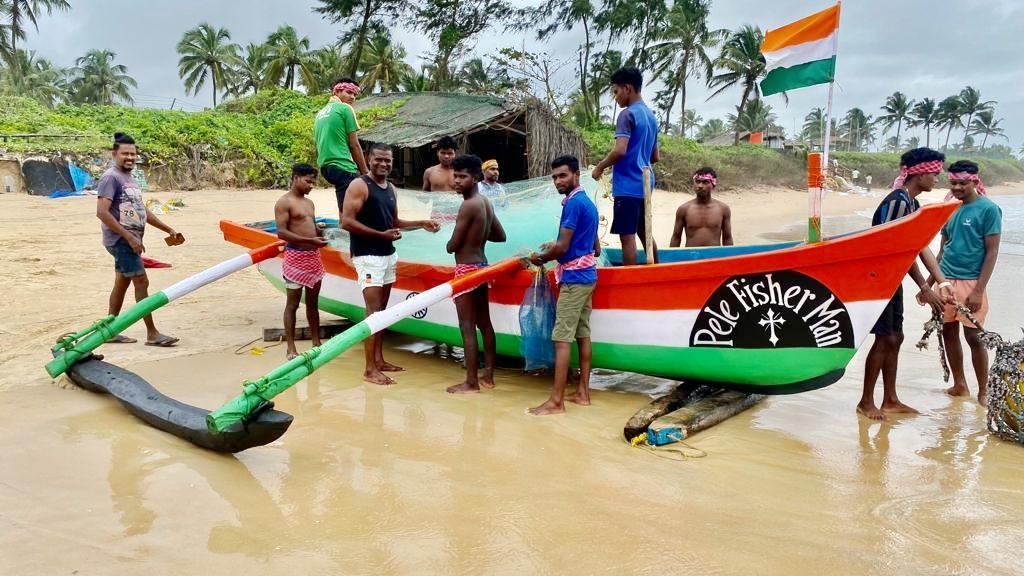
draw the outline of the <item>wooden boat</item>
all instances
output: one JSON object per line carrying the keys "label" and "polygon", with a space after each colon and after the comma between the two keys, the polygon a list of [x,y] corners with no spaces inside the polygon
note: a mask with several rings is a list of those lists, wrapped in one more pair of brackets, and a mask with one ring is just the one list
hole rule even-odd
{"label": "wooden boat", "polygon": [[[661,265],[609,266],[600,268],[591,323],[594,367],[652,375],[765,394],[784,394],[819,388],[837,381],[922,248],[928,245],[955,209],[955,203],[928,206],[896,222],[812,244],[794,243],[697,249],[661,250]],[[322,251],[327,272],[318,304],[323,311],[359,322],[366,314],[349,254],[327,247]],[[519,307],[534,276],[527,270],[498,280],[490,292],[492,318],[497,335],[498,354],[520,356]],[[454,303],[450,299],[395,323],[393,331],[452,345],[462,345]],[[399,247],[398,277],[390,297],[393,304],[453,278],[453,266],[402,261]],[[220,225],[226,241],[248,248],[266,245],[276,238],[266,227],[222,221]],[[259,264],[260,271],[276,288],[283,290],[280,257]]]}

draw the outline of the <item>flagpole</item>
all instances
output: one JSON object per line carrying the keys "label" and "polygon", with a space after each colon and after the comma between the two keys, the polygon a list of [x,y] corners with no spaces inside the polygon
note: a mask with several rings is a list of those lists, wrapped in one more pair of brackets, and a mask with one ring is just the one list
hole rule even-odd
{"label": "flagpole", "polygon": [[[831,121],[835,80],[833,70],[833,78],[829,83],[828,100],[824,120],[825,124],[821,158],[821,172],[818,180],[818,186],[814,187],[809,186],[810,190],[809,206],[810,210],[808,234],[808,243],[820,242],[823,238],[822,225],[822,206],[827,185],[827,177],[828,171],[831,134]],[[837,24],[835,32],[835,39],[836,49],[838,46],[838,35],[839,31],[838,20],[841,16],[837,15]],[[841,2],[836,2],[839,9],[841,15]]]}

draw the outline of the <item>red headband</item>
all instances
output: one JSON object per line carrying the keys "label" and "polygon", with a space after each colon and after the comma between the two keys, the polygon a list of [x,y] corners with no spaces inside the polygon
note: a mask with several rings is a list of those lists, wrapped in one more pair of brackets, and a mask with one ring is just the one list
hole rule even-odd
{"label": "red headband", "polygon": [[693,175],[693,180],[695,184],[700,180],[709,180],[713,187],[717,186],[717,178],[710,174],[706,173],[698,173]]}
{"label": "red headband", "polygon": [[[965,172],[957,172],[949,171],[948,176],[949,180],[966,180],[976,182],[976,189],[979,195],[986,196],[987,192],[983,183],[978,175],[976,174]],[[951,200],[954,196],[951,192],[946,195],[945,200]]]}
{"label": "red headband", "polygon": [[342,82],[335,85],[332,90],[334,92],[341,90],[351,92],[357,95],[361,91],[360,87],[353,83],[347,82]]}
{"label": "red headband", "polygon": [[908,176],[929,173],[941,173],[944,167],[943,161],[938,160],[934,160],[917,164],[909,168],[901,165],[899,175],[893,183],[892,189],[897,189],[902,188]]}

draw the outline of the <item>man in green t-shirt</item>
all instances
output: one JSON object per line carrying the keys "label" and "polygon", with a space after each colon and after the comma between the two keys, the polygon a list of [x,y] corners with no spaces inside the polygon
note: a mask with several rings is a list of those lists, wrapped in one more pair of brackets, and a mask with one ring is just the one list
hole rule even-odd
{"label": "man in green t-shirt", "polygon": [[[984,324],[988,309],[986,288],[994,269],[1000,242],[1002,213],[1000,207],[983,195],[984,187],[978,175],[979,167],[975,162],[961,160],[950,166],[948,176],[951,195],[962,202],[961,206],[950,218],[941,231],[942,242],[938,258],[941,271],[951,282],[955,299],[971,311],[980,324]],[[978,402],[987,407],[988,352],[981,340],[981,332],[977,326],[956,311],[954,307],[947,304],[943,314],[943,341],[954,384],[946,392],[953,396],[968,396],[970,392],[966,382],[963,365],[963,355],[960,337],[960,324],[964,325],[964,336],[971,350],[972,362],[978,383]]]}
{"label": "man in green t-shirt", "polygon": [[362,149],[358,137],[359,127],[352,104],[360,90],[358,84],[350,78],[342,78],[334,84],[331,97],[326,106],[317,113],[314,125],[314,136],[317,147],[318,163],[321,173],[327,181],[335,186],[339,213],[344,203],[345,192],[351,182],[359,176],[368,172]]}

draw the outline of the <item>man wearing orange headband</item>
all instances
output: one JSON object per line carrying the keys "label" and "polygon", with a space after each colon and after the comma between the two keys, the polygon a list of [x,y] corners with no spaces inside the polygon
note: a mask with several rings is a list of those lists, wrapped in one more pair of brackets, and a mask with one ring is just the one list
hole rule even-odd
{"label": "man wearing orange headband", "polygon": [[[955,299],[969,309],[980,323],[984,323],[988,309],[986,287],[992,275],[997,258],[1001,234],[1001,208],[982,194],[985,190],[978,174],[978,164],[962,159],[950,166],[948,174],[951,195],[963,203],[941,230],[942,242],[938,258],[941,271],[951,282]],[[946,392],[953,396],[968,396],[970,392],[966,382],[963,365],[963,355],[960,338],[960,324],[964,325],[964,335],[971,352],[973,365],[978,384],[978,402],[987,407],[988,352],[981,340],[980,328],[958,313],[952,305],[946,304],[943,314],[943,337],[947,359],[955,383]]]}
{"label": "man wearing orange headband", "polygon": [[368,172],[366,163],[358,136],[359,127],[352,104],[360,90],[356,82],[348,78],[342,78],[333,85],[331,98],[325,106],[317,113],[314,125],[314,136],[317,148],[318,164],[324,179],[335,186],[336,196],[340,215],[344,202],[344,195],[350,183],[359,176]]}

